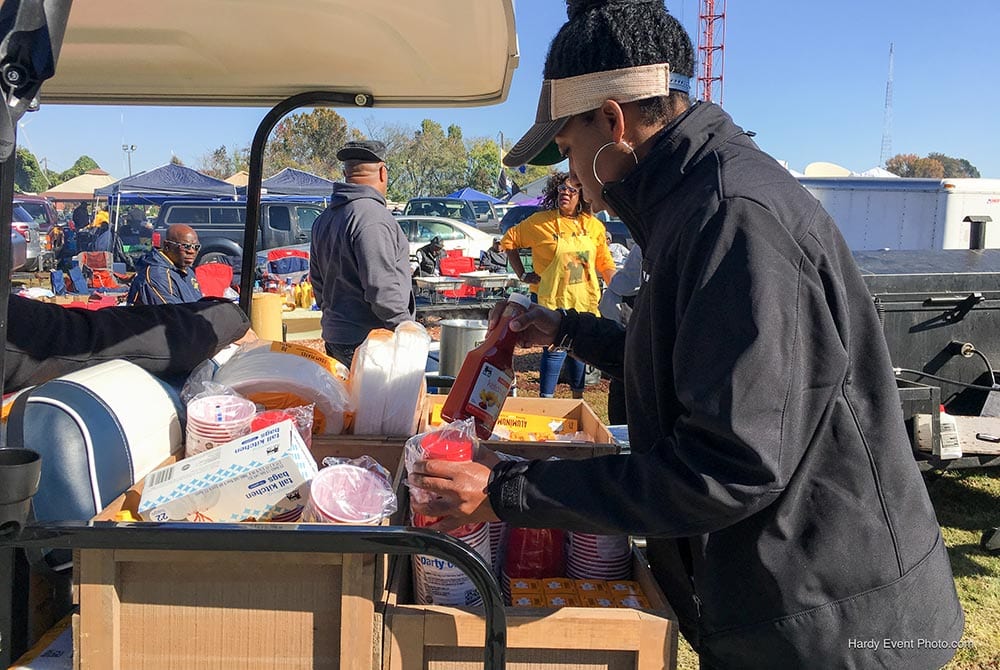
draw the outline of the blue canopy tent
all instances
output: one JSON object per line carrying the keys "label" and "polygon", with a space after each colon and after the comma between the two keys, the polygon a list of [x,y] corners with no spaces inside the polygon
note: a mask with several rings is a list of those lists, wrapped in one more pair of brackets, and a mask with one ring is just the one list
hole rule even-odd
{"label": "blue canopy tent", "polygon": [[203,174],[193,169],[171,163],[157,168],[132,175],[94,191],[95,199],[107,198],[111,210],[112,246],[115,261],[124,261],[129,268],[135,259],[123,248],[119,235],[119,228],[123,222],[121,207],[135,205],[160,205],[168,199],[182,197],[202,199],[236,200],[236,186]]}
{"label": "blue canopy tent", "polygon": [[177,197],[236,199],[236,187],[224,181],[210,177],[190,168],[174,164],[167,164],[157,168],[132,175],[94,191],[95,198],[106,198],[116,206],[123,204],[161,204],[166,198]]}
{"label": "blue canopy tent", "polygon": [[461,199],[471,201],[484,201],[495,204],[503,202],[501,199],[488,195],[470,187],[465,187],[444,197]]}
{"label": "blue canopy tent", "polygon": [[[325,199],[331,197],[334,182],[311,173],[291,168],[285,168],[262,182],[263,193],[270,195],[287,195],[318,196]],[[240,191],[245,194],[245,187]]]}

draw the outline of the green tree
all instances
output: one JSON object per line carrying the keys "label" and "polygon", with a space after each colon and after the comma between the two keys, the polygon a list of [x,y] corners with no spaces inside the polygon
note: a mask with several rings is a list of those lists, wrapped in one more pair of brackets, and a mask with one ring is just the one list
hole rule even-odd
{"label": "green tree", "polygon": [[466,181],[467,185],[480,191],[500,197],[504,197],[508,194],[500,190],[498,182],[501,167],[498,143],[489,138],[482,138],[471,141],[468,150],[468,172]]}
{"label": "green tree", "polygon": [[337,151],[347,140],[363,138],[357,132],[350,129],[345,119],[334,110],[326,108],[317,108],[310,112],[290,115],[278,123],[267,142],[264,159],[264,174],[269,176],[287,167],[303,170],[330,179],[339,179],[341,175],[340,167],[335,157]]}
{"label": "green tree", "polygon": [[939,161],[944,168],[944,178],[980,178],[980,173],[977,168],[970,163],[967,159],[961,159],[948,156],[941,153],[929,153],[927,158]]}
{"label": "green tree", "polygon": [[100,167],[94,159],[86,155],[81,155],[70,168],[63,172],[58,174],[52,183],[56,184],[64,182],[83,174],[88,171],[94,169],[99,169]]}
{"label": "green tree", "polygon": [[956,178],[971,177],[978,178],[981,174],[968,160],[950,157],[940,153],[931,153],[924,157],[920,157],[915,154],[898,154],[889,159],[886,163],[887,170],[901,177],[922,178]]}
{"label": "green tree", "polygon": [[387,159],[391,176],[394,171],[398,174],[391,183],[393,199],[404,199],[412,197],[432,195],[443,195],[466,185],[468,157],[462,136],[461,128],[455,125],[448,126],[447,134],[439,123],[425,118],[421,124],[420,128],[407,137],[394,137],[394,152]]}
{"label": "green tree", "polygon": [[16,152],[15,173],[15,190],[24,193],[38,193],[46,190],[51,187],[41,169],[35,156],[27,149],[23,147],[18,147]]}
{"label": "green tree", "polygon": [[225,179],[240,171],[249,169],[249,147],[239,148],[235,146],[231,149],[224,145],[211,152],[202,156],[199,160],[198,170],[204,174],[220,179]]}
{"label": "green tree", "polygon": [[386,162],[388,169],[388,180],[387,198],[393,201],[404,202],[414,195],[412,180],[409,173],[405,169],[406,155],[410,148],[413,140],[413,130],[401,124],[377,125],[369,121],[368,126],[368,133],[371,138],[382,142],[386,145]]}
{"label": "green tree", "polygon": [[170,163],[175,165],[184,166],[184,164],[182,160],[177,156],[173,154],[171,156]]}

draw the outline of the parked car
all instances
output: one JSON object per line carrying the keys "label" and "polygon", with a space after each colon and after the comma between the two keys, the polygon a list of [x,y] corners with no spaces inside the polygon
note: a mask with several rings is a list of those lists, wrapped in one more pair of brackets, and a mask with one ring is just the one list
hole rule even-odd
{"label": "parked car", "polygon": [[22,194],[14,194],[13,203],[22,207],[39,225],[40,233],[45,234],[54,226],[59,225],[59,217],[52,202],[43,196]]}
{"label": "parked car", "polygon": [[26,264],[27,256],[27,243],[24,237],[13,228],[10,232],[11,236],[11,271],[14,272],[22,270]]}
{"label": "parked car", "polygon": [[413,216],[443,217],[457,220],[472,226],[476,226],[477,220],[477,215],[470,201],[454,198],[421,197],[408,200],[403,212],[404,216],[415,215]]}
{"label": "parked car", "polygon": [[[197,231],[202,246],[196,264],[241,257],[246,215],[246,201],[194,200],[168,200],[162,204],[154,225],[154,232],[164,237],[167,226],[176,223],[189,225]],[[311,238],[312,225],[325,208],[322,204],[308,199],[266,199],[261,202],[260,222],[258,226],[256,251],[304,244],[307,249]]]}
{"label": "parked car", "polygon": [[476,215],[476,227],[483,232],[491,233],[495,233],[499,231],[499,217],[492,203],[482,200],[468,200]]}
{"label": "parked car", "polygon": [[515,226],[531,215],[539,211],[540,207],[536,205],[514,205],[507,210],[500,222],[500,235],[505,234],[507,230]]}
{"label": "parked car", "polygon": [[416,255],[417,249],[429,243],[432,238],[440,236],[445,250],[461,249],[464,255],[478,259],[481,253],[491,247],[494,236],[484,232],[472,225],[448,218],[425,216],[404,216],[396,218],[410,242],[410,256]]}
{"label": "parked car", "polygon": [[33,272],[43,268],[43,249],[39,225],[25,209],[18,205],[14,205],[12,218],[11,229],[21,235],[26,244],[26,259],[21,269],[25,271]]}

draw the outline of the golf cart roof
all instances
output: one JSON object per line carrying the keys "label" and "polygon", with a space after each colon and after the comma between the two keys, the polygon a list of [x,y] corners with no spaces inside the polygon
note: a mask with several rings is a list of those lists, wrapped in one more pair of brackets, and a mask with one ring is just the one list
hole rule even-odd
{"label": "golf cart roof", "polygon": [[73,3],[54,77],[42,86],[41,103],[247,106],[270,106],[303,91],[323,90],[370,94],[378,106],[466,106],[495,104],[506,100],[518,56],[512,0],[364,0],[296,0],[292,3],[269,0],[104,0]]}

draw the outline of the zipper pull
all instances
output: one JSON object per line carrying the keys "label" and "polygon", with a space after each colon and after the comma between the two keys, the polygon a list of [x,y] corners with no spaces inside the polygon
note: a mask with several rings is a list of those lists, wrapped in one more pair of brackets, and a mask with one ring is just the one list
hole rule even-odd
{"label": "zipper pull", "polygon": [[701,617],[701,607],[702,601],[696,593],[691,595],[696,608],[697,617],[700,619]]}

